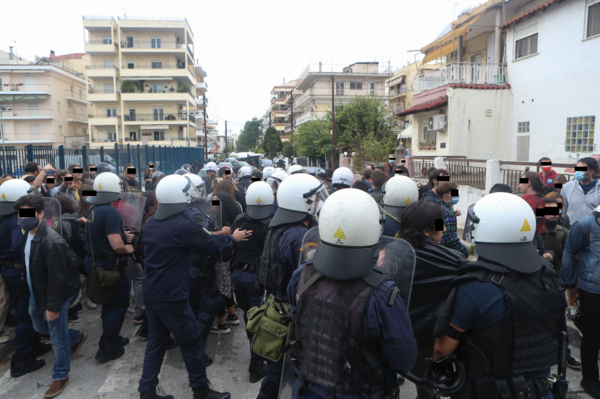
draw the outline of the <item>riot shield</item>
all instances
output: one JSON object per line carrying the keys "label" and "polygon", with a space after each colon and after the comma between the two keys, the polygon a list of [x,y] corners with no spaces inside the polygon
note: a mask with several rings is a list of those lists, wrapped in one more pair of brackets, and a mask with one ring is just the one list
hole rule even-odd
{"label": "riot shield", "polygon": [[311,259],[316,249],[320,242],[318,227],[313,227],[305,233],[300,250],[299,264],[301,264],[307,260]]}
{"label": "riot shield", "polygon": [[59,202],[56,198],[44,197],[44,217],[46,224],[54,229],[62,236],[61,206]]}
{"label": "riot shield", "polygon": [[406,241],[402,239],[383,236],[379,243],[379,257],[375,267],[386,275],[395,283],[399,290],[398,294],[403,301],[408,310],[409,306],[416,261],[416,255],[412,246]]}
{"label": "riot shield", "polygon": [[207,230],[212,232],[219,231],[223,228],[222,221],[222,207],[220,201],[217,199],[213,200],[211,195],[209,195],[208,198],[203,198],[198,201],[199,205],[199,209],[204,213],[207,218],[208,224]]}
{"label": "riot shield", "polygon": [[141,228],[146,200],[145,196],[135,193],[127,192],[122,195],[119,206],[119,211],[123,221],[125,231],[132,231],[139,232]]}

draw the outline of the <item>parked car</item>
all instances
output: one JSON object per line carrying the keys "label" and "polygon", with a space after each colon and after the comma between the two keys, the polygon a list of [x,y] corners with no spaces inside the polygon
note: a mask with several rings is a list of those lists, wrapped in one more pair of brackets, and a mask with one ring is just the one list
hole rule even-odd
{"label": "parked car", "polygon": [[305,167],[305,168],[309,174],[315,176],[320,173],[325,173],[325,172],[322,168],[318,167]]}

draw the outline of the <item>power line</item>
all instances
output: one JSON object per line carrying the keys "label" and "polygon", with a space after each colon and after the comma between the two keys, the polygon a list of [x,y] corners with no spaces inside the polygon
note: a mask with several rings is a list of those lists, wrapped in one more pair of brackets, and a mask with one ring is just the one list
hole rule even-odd
{"label": "power line", "polygon": [[214,114],[210,112],[206,111],[207,114],[209,114],[214,117],[221,120],[226,121],[231,124],[233,124],[243,126],[246,124],[237,123],[233,122],[227,119],[219,117]]}

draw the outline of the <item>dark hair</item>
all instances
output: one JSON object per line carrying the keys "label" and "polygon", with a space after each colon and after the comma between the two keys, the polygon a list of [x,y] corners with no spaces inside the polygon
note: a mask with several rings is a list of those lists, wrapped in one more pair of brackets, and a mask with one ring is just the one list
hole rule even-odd
{"label": "dark hair", "polygon": [[383,166],[376,166],[375,169],[376,170],[384,171],[384,170]]}
{"label": "dark hair", "polygon": [[430,185],[433,186],[433,180],[437,180],[439,176],[443,175],[445,176],[449,176],[449,172],[447,170],[443,169],[436,169],[434,170],[428,174],[429,182]]}
{"label": "dark hair", "polygon": [[13,206],[13,209],[18,213],[19,208],[23,206],[29,206],[34,208],[37,214],[44,210],[45,206],[45,203],[42,196],[32,195],[26,195],[21,197],[17,200]]}
{"label": "dark hair", "polygon": [[444,194],[447,194],[451,192],[451,190],[456,190],[458,187],[457,183],[450,181],[449,182],[443,181],[438,181],[435,186],[435,187],[432,188],[437,195],[441,198],[442,198]]}
{"label": "dark hair", "polygon": [[365,180],[367,180],[371,178],[372,172],[370,169],[366,169],[363,173],[363,176]]}
{"label": "dark hair", "polygon": [[558,202],[556,198],[544,197],[542,200],[544,204],[558,204]]}
{"label": "dark hair", "polygon": [[78,192],[79,198],[78,203],[79,209],[83,211],[86,215],[91,207],[91,204],[87,203],[83,198],[83,191],[91,191],[93,190],[93,186],[87,184],[83,184],[79,187]]}
{"label": "dark hair", "polygon": [[218,182],[213,191],[213,193],[223,193],[228,195],[233,199],[235,200],[235,190],[233,184],[230,180],[222,179],[222,180]]}
{"label": "dark hair", "polygon": [[92,164],[88,164],[88,171],[91,167],[95,167],[97,165]]}
{"label": "dark hair", "polygon": [[25,173],[31,173],[38,172],[39,170],[39,164],[36,162],[28,162],[24,167],[24,168]]}
{"label": "dark hair", "polygon": [[236,217],[242,213],[237,203],[231,196],[226,193],[220,192],[213,192],[212,195],[217,197],[221,201],[222,221],[223,226],[231,226],[233,223]]}
{"label": "dark hair", "polygon": [[80,168],[81,167],[77,164],[72,164],[68,166],[68,169],[72,174],[75,167],[76,167]]}
{"label": "dark hair", "polygon": [[435,231],[435,221],[438,219],[444,219],[445,215],[445,209],[440,205],[436,203],[427,201],[420,201],[409,205],[401,215],[401,221],[398,236],[406,240],[415,248],[423,248],[428,237],[423,232],[423,230]]}
{"label": "dark hair", "polygon": [[532,171],[524,173],[524,175],[528,180],[531,185],[532,189],[537,193],[539,193],[545,195],[547,190],[547,187],[543,184],[539,175],[537,172],[530,172]]}
{"label": "dark hair", "polygon": [[371,179],[373,183],[374,188],[381,188],[386,181],[387,181],[387,177],[385,173],[383,171],[379,170],[375,170],[371,175]]}
{"label": "dark hair", "polygon": [[146,199],[144,210],[146,213],[150,211],[150,208],[156,207],[156,200],[155,191],[154,191],[148,190],[150,191],[145,191],[143,194]]}
{"label": "dark hair", "polygon": [[60,204],[61,208],[61,215],[67,214],[71,214],[76,212],[75,208],[71,199],[68,197],[64,195],[59,195],[58,194],[57,199]]}
{"label": "dark hair", "polygon": [[505,184],[499,183],[497,183],[490,189],[489,194],[501,192],[509,193],[512,194],[512,190],[511,187]]}
{"label": "dark hair", "polygon": [[539,159],[538,164],[539,165],[540,165],[542,161],[550,161],[552,160],[548,157],[543,157]]}
{"label": "dark hair", "polygon": [[263,178],[263,173],[260,171],[256,170],[254,171],[253,171],[251,176],[254,177],[258,177],[261,181]]}
{"label": "dark hair", "polygon": [[60,170],[56,173],[55,174],[55,179],[56,177],[55,183],[58,185],[62,184],[64,180],[64,176],[69,173],[71,173],[67,170],[62,169],[64,170]]}
{"label": "dark hair", "polygon": [[354,188],[359,189],[368,193],[369,192],[367,183],[366,182],[361,180],[358,180],[353,184],[352,188]]}
{"label": "dark hair", "polygon": [[325,172],[327,176],[327,179],[331,179],[333,175],[333,170],[329,168],[330,169],[326,169]]}
{"label": "dark hair", "polygon": [[82,182],[84,180],[93,180],[92,178],[92,176],[93,178],[92,173],[88,172],[84,172],[82,175],[82,180],[81,178]]}
{"label": "dark hair", "polygon": [[564,199],[562,195],[556,191],[553,191],[549,193],[543,198],[554,199],[558,201],[558,199],[559,199],[564,202]]}
{"label": "dark hair", "polygon": [[2,177],[5,178],[10,177],[14,178],[15,177],[11,174],[6,174]]}
{"label": "dark hair", "polygon": [[577,162],[585,163],[587,166],[589,170],[593,170],[596,172],[598,172],[598,163],[594,158],[588,157],[586,157],[581,159]]}
{"label": "dark hair", "polygon": [[34,183],[33,182],[36,178],[36,177],[32,175],[28,175],[26,176],[25,176],[23,180],[30,184]]}
{"label": "dark hair", "polygon": [[316,176],[324,180],[327,180],[327,174],[323,172],[319,173]]}

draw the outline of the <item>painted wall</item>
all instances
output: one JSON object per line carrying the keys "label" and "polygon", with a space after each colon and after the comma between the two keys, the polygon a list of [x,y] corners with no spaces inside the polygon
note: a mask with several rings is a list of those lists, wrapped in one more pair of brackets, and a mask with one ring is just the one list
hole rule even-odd
{"label": "painted wall", "polygon": [[[567,117],[596,116],[596,127],[600,116],[600,81],[599,77],[600,65],[600,37],[584,39],[586,1],[580,0],[553,5],[544,12],[516,26],[521,27],[538,20],[538,54],[514,61],[515,46],[514,41],[515,26],[507,30],[508,79],[512,87],[514,116],[510,121],[510,138],[512,146],[512,160],[516,160],[516,146],[517,136],[530,135],[529,161],[536,161],[543,156],[550,156],[554,162],[573,162],[579,158],[600,152],[600,145],[592,152],[585,151],[566,152],[564,147],[566,136]],[[518,133],[518,122],[529,122],[530,133]],[[595,128],[595,139],[600,134],[597,128]],[[537,4],[531,3],[531,7]]]}

